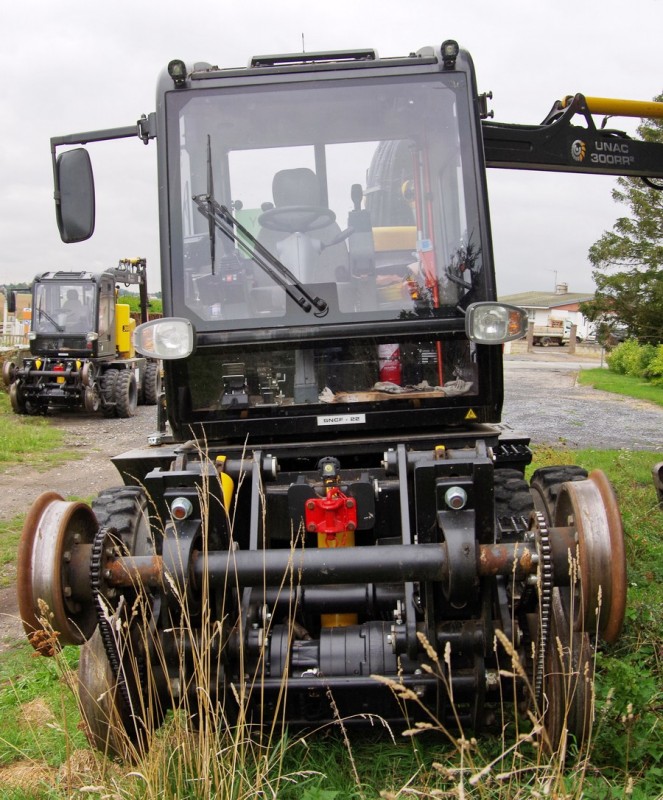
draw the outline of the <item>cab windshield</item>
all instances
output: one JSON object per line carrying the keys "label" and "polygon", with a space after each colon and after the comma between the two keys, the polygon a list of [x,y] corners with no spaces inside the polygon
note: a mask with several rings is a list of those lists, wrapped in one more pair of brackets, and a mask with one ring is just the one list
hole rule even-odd
{"label": "cab windshield", "polygon": [[[184,97],[171,93],[168,103],[179,103],[174,159],[179,168],[171,229],[174,291],[175,313],[190,317],[200,330],[349,323],[456,316],[459,302],[484,299],[482,249],[466,93],[462,76],[416,80],[337,80],[322,87],[317,83],[202,91]],[[211,219],[212,204],[227,218],[225,227]]]}
{"label": "cab windshield", "polygon": [[58,282],[42,282],[35,285],[34,291],[32,319],[32,330],[38,333],[51,335],[61,333],[80,334],[92,330],[95,292],[95,286],[90,283]]}

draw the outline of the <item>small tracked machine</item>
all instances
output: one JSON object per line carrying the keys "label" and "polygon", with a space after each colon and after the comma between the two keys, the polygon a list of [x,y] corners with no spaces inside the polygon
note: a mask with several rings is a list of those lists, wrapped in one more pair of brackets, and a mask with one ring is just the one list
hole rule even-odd
{"label": "small tracked machine", "polygon": [[254,723],[315,726],[330,720],[430,718],[477,731],[487,727],[506,698],[538,708],[551,747],[568,731],[581,743],[590,721],[592,650],[597,640],[616,641],[625,614],[626,578],[623,530],[615,495],[604,474],[573,466],[537,469],[526,483],[530,441],[502,426],[502,344],[526,333],[524,311],[497,302],[486,184],[487,167],[641,176],[653,185],[663,177],[663,148],[596,125],[594,115],[662,116],[662,105],[573,96],[558,102],[539,126],[491,122],[468,53],[449,40],[403,57],[381,58],[373,50],[257,56],[243,69],[171,61],[158,82],[157,110],[129,127],[53,138],[57,220],[64,242],[87,239],[94,228],[93,180],[88,152],[77,144],[131,136],[157,144],[164,318],[138,326],[133,337],[139,353],[164,361],[164,398],[150,445],[113,458],[122,479],[87,506],[45,492],[30,509],[20,545],[18,592],[23,624],[35,648],[46,655],[67,644],[81,644],[80,694],[92,741],[102,749],[149,746],[150,734],[172,707],[200,717],[202,706]]}

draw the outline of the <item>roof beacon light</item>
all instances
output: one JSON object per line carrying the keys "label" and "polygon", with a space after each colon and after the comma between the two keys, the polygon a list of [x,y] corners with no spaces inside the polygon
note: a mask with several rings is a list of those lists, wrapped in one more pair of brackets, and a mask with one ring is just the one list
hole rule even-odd
{"label": "roof beacon light", "polygon": [[444,69],[450,70],[455,69],[456,59],[459,52],[459,44],[454,40],[450,40],[443,41],[441,48]]}
{"label": "roof beacon light", "polygon": [[186,81],[186,66],[184,62],[176,59],[169,62],[167,69],[168,69],[168,73],[174,82],[176,88],[180,88],[184,86]]}
{"label": "roof beacon light", "polygon": [[466,332],[469,339],[480,344],[500,344],[520,338],[526,334],[528,321],[526,311],[519,307],[496,302],[478,302],[468,306],[466,316]]}

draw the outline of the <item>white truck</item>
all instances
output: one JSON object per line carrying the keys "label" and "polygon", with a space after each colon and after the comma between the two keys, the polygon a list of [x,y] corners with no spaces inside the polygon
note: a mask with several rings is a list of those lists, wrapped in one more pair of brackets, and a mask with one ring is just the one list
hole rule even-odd
{"label": "white truck", "polygon": [[569,342],[573,324],[569,318],[563,319],[549,318],[547,325],[534,325],[532,341],[533,345],[539,345],[545,347],[555,344],[559,346],[563,346]]}

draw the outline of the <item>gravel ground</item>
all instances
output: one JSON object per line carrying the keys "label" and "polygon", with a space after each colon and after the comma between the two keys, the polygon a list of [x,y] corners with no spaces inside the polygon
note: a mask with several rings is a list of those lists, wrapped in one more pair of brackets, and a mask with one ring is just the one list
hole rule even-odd
{"label": "gravel ground", "polygon": [[[633,449],[659,451],[656,460],[663,460],[663,408],[578,385],[577,378],[579,368],[597,366],[597,359],[577,359],[564,352],[547,350],[543,353],[506,356],[504,422],[515,431],[530,436],[533,443],[561,443],[574,448]],[[64,431],[66,447],[79,450],[81,458],[58,467],[42,468],[14,466],[1,473],[0,519],[6,520],[25,512],[40,493],[47,490],[66,496],[90,497],[107,487],[120,485],[120,477],[109,458],[132,448],[145,446],[148,435],[156,429],[156,407],[141,406],[133,419],[104,419],[96,415],[72,414],[53,418],[53,423]],[[15,588],[0,589],[0,652],[23,633],[18,621]]]}
{"label": "gravel ground", "polygon": [[503,419],[511,428],[530,437],[533,443],[561,443],[574,448],[647,450],[663,452],[663,408],[650,403],[596,390],[577,383],[578,369],[598,366],[598,362],[587,359],[579,361],[568,355],[546,353],[545,355],[507,356],[505,362],[505,398]]}

